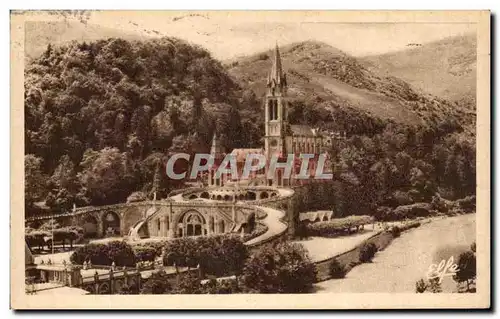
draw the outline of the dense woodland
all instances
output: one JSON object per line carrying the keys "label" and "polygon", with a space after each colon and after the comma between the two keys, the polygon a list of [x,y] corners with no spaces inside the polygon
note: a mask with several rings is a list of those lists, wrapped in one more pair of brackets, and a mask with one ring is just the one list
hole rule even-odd
{"label": "dense woodland", "polygon": [[[89,43],[73,43],[57,47],[48,46],[43,54],[29,63],[25,72],[25,202],[27,215],[40,213],[38,203],[45,202],[52,212],[65,211],[74,206],[111,204],[125,201],[130,194],[140,191],[150,196],[153,191],[164,197],[170,190],[183,186],[166,179],[163,166],[171,151],[208,152],[212,135],[216,133],[228,151],[235,147],[253,147],[262,145],[263,123],[262,99],[251,88],[232,78],[223,66],[202,48],[174,38],[163,38],[148,41],[102,40]],[[475,138],[464,134],[461,124],[452,118],[438,123],[430,122],[415,125],[398,123],[361,111],[312,95],[294,98],[290,103],[289,122],[304,123],[324,128],[347,130],[349,139],[337,142],[332,152],[336,170],[335,178],[340,186],[334,195],[347,214],[368,214],[379,206],[395,207],[418,202],[430,202],[437,192],[444,198],[455,199],[475,194]]]}

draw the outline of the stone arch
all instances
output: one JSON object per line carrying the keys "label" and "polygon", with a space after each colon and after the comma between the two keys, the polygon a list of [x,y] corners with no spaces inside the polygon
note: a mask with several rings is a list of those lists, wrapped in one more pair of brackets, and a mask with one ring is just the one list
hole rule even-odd
{"label": "stone arch", "polygon": [[98,219],[94,216],[90,214],[84,216],[82,222],[82,227],[84,232],[84,236],[87,238],[93,238],[97,237],[98,233],[99,226]]}
{"label": "stone arch", "polygon": [[106,237],[120,235],[121,231],[120,232],[121,226],[121,219],[119,214],[113,211],[109,211],[104,213],[102,217],[103,227],[103,231]]}
{"label": "stone arch", "polygon": [[103,284],[99,285],[98,292],[99,290],[99,294],[109,294],[111,293],[109,284],[107,283],[101,283]]}
{"label": "stone arch", "polygon": [[208,199],[209,197],[209,193],[205,191],[204,193],[203,191],[200,195],[200,198],[203,198]]}
{"label": "stone arch", "polygon": [[239,200],[244,200],[245,196],[244,194],[239,194],[238,197]]}
{"label": "stone arch", "polygon": [[222,200],[222,196],[221,195],[217,195],[216,198],[216,200]]}
{"label": "stone arch", "polygon": [[251,191],[249,191],[248,190],[247,195],[248,200],[256,200],[256,196],[257,197],[255,192]]}
{"label": "stone arch", "polygon": [[230,199],[232,198],[228,195],[224,195],[224,198],[222,198],[226,201],[232,200]]}
{"label": "stone arch", "polygon": [[85,285],[84,290],[85,290],[89,292],[91,294],[95,294],[94,285],[95,284],[91,284],[86,286]]}
{"label": "stone arch", "polygon": [[188,199],[193,200],[193,199],[197,199],[199,197],[195,194],[191,194],[188,198]]}
{"label": "stone arch", "polygon": [[261,199],[265,199],[269,198],[269,195],[267,191],[263,191],[262,193],[261,191],[260,198]]}
{"label": "stone arch", "polygon": [[181,214],[176,221],[177,226],[180,222],[183,226],[178,228],[178,233],[179,237],[196,236],[205,235],[206,231],[207,220],[206,219],[201,212],[193,209],[190,209]]}
{"label": "stone arch", "polygon": [[322,219],[322,221],[328,221],[329,220],[327,215],[324,215]]}
{"label": "stone arch", "polygon": [[114,292],[116,293],[120,293],[124,285],[124,281],[119,279],[117,280],[115,280],[114,285]]}
{"label": "stone arch", "polygon": [[271,197],[276,197],[277,195],[277,193],[276,192],[272,192],[271,195]]}

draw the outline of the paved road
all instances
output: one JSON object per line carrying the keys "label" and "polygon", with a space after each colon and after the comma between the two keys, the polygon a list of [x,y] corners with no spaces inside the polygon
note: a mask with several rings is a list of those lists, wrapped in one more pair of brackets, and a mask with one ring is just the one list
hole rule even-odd
{"label": "paved road", "polygon": [[281,234],[286,231],[287,225],[283,222],[279,220],[285,216],[285,212],[283,211],[268,207],[262,206],[255,206],[256,208],[264,211],[268,215],[263,219],[258,221],[262,223],[268,227],[268,229],[265,233],[244,243],[247,245],[252,245],[262,241],[264,241],[276,235]]}

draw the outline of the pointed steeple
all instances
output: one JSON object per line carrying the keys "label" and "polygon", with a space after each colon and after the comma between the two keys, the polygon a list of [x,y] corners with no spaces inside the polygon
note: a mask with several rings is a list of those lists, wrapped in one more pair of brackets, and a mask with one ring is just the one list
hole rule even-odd
{"label": "pointed steeple", "polygon": [[283,77],[282,65],[281,60],[279,49],[277,42],[276,43],[274,57],[272,68],[271,72],[272,78],[278,84],[280,84]]}
{"label": "pointed steeple", "polygon": [[214,154],[216,152],[217,148],[217,140],[216,133],[214,133],[212,141],[211,149],[211,153]]}
{"label": "pointed steeple", "polygon": [[281,58],[278,43],[276,42],[274,53],[274,57],[273,57],[271,70],[268,76],[267,84],[270,89],[273,92],[277,90],[282,91],[287,86],[286,79],[286,75],[283,71]]}
{"label": "pointed steeple", "polygon": [[217,138],[216,133],[214,133],[210,152],[212,156],[214,156],[217,160],[222,154],[222,149]]}

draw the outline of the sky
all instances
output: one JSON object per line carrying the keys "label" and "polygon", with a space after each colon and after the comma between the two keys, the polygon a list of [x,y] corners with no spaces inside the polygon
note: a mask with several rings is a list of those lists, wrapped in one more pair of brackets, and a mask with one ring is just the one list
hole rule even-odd
{"label": "sky", "polygon": [[[452,36],[476,32],[475,24],[459,23],[453,20],[428,23],[420,20],[415,23],[388,23],[379,18],[368,17],[363,21],[373,21],[369,23],[352,23],[354,19],[313,12],[305,13],[297,11],[293,12],[259,12],[253,11],[239,12],[235,11],[219,12],[215,11],[203,12],[145,11],[92,11],[87,18],[88,23],[129,32],[139,33],[145,36],[159,35],[175,36],[203,46],[209,50],[218,59],[225,60],[274,48],[276,41],[281,45],[308,40],[322,41],[354,56],[361,56],[378,54],[405,49],[409,43],[421,44]],[[153,35],[150,30],[156,31]]]}

